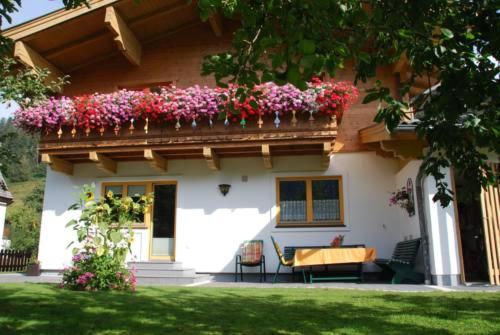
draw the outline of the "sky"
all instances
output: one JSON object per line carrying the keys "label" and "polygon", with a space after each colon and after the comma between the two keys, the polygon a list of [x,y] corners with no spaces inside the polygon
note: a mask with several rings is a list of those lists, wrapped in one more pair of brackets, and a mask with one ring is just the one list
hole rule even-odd
{"label": "sky", "polygon": [[[16,12],[11,15],[12,19],[12,23],[9,23],[5,20],[3,20],[2,29],[5,29],[14,25],[17,25],[30,20],[38,17],[63,7],[61,0],[22,0],[22,7]],[[17,107],[15,103],[9,107],[8,104],[0,104],[0,118],[7,117],[11,115],[15,111]]]}

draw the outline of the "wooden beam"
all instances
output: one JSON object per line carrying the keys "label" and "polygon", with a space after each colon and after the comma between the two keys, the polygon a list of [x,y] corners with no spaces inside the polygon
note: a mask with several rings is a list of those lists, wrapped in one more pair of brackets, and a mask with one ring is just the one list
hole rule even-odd
{"label": "wooden beam", "polygon": [[207,163],[208,167],[212,170],[220,170],[220,163],[219,158],[212,148],[208,147],[204,147],[203,150],[203,155]]}
{"label": "wooden beam", "polygon": [[332,143],[330,142],[326,142],[324,143],[323,144],[322,165],[324,168],[328,168],[330,165],[330,155],[332,151]]}
{"label": "wooden beam", "polygon": [[217,37],[221,37],[223,32],[222,27],[222,20],[220,14],[217,13],[209,18],[208,20],[213,31],[216,36]]}
{"label": "wooden beam", "polygon": [[131,63],[136,66],[139,66],[141,62],[142,47],[139,41],[133,32],[129,28],[126,23],[116,11],[114,7],[106,7],[105,22],[107,26],[114,36],[114,39],[117,45],[120,50],[129,61]]}
{"label": "wooden beam", "polygon": [[91,151],[90,153],[89,151],[89,159],[93,162],[97,163],[97,166],[99,169],[108,173],[116,174],[117,170],[117,162],[104,155],[99,153],[95,151]]}
{"label": "wooden beam", "polygon": [[421,158],[422,154],[425,144],[421,141],[380,141],[380,148],[385,151],[393,153],[395,157],[403,160],[407,159],[416,158]]}
{"label": "wooden beam", "polygon": [[268,169],[272,169],[272,159],[271,155],[270,148],[269,144],[263,144],[261,147],[264,164],[264,167]]}
{"label": "wooden beam", "polygon": [[145,149],[144,152],[144,158],[149,161],[150,161],[152,167],[163,172],[166,172],[168,167],[168,160],[163,157],[156,152],[151,149]]}
{"label": "wooden beam", "polygon": [[20,62],[27,67],[32,69],[39,68],[43,69],[47,69],[51,72],[46,79],[46,82],[56,81],[60,77],[64,76],[64,73],[52,64],[31,48],[25,43],[21,41],[16,41],[14,49],[14,57]]}
{"label": "wooden beam", "polygon": [[74,168],[73,164],[67,161],[52,155],[46,154],[42,154],[41,157],[41,162],[47,164],[51,167],[52,170],[64,173],[68,175],[72,175],[73,173]]}

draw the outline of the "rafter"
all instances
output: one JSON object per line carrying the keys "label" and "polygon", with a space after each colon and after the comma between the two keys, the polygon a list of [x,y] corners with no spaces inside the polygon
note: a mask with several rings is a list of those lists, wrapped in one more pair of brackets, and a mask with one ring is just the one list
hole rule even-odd
{"label": "rafter", "polygon": [[264,165],[264,167],[268,169],[272,169],[272,159],[270,149],[270,145],[268,144],[263,144],[261,147]]}
{"label": "rafter", "polygon": [[117,170],[117,162],[106,156],[100,153],[94,151],[90,151],[92,152],[89,152],[89,158],[91,161],[96,163],[98,168],[103,171],[108,173],[115,174],[116,174]]}
{"label": "rafter", "polygon": [[117,45],[120,50],[129,61],[131,63],[136,66],[139,66],[141,62],[142,47],[139,41],[135,35],[127,25],[125,21],[122,18],[117,12],[114,7],[106,7],[105,22],[107,26],[114,36],[114,39]]}
{"label": "rafter", "polygon": [[41,162],[47,164],[51,167],[52,170],[64,173],[68,175],[72,175],[73,174],[74,166],[73,164],[67,161],[57,157],[53,155],[46,154],[42,154],[41,157]]}
{"label": "rafter", "polygon": [[203,155],[207,163],[208,167],[212,170],[220,170],[220,163],[218,155],[215,152],[212,147],[204,147],[203,150]]}
{"label": "rafter", "polygon": [[324,143],[323,144],[322,165],[324,168],[328,168],[330,165],[330,157],[332,150],[332,143],[330,142],[326,142]]}
{"label": "rafter", "polygon": [[56,81],[58,77],[63,77],[64,73],[52,64],[31,48],[25,43],[21,41],[16,41],[14,49],[14,57],[24,65],[29,68],[33,69],[38,68],[44,69],[48,69],[50,72],[46,79],[46,82]]}
{"label": "rafter", "polygon": [[403,160],[408,159],[414,158],[418,158],[422,156],[422,152],[425,146],[424,142],[412,141],[380,141],[380,148],[384,151],[392,153],[395,157]]}
{"label": "rafter", "polygon": [[149,161],[152,167],[163,172],[166,172],[168,167],[168,160],[163,157],[156,152],[151,149],[145,149],[144,152],[144,158]]}

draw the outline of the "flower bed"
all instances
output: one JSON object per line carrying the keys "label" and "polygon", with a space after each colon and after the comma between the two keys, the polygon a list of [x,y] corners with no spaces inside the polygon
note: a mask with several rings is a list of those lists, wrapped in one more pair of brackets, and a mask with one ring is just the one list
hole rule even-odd
{"label": "flower bed", "polygon": [[116,133],[124,126],[133,131],[135,122],[142,119],[146,124],[146,132],[148,123],[171,124],[178,130],[187,121],[194,129],[201,120],[205,120],[211,126],[216,119],[223,119],[226,125],[230,122],[239,122],[244,128],[248,120],[258,120],[259,127],[262,123],[262,117],[268,115],[275,117],[275,125],[279,128],[279,117],[283,115],[295,115],[299,113],[310,113],[310,120],[314,119],[313,114],[318,113],[336,118],[337,122],[340,122],[344,111],[358,98],[358,90],[351,84],[344,82],[325,82],[314,80],[308,84],[308,90],[302,91],[290,84],[279,86],[273,83],[266,83],[254,87],[250,93],[243,96],[244,88],[235,86],[227,88],[211,88],[195,86],[183,89],[174,87],[164,87],[154,92],[121,90],[113,93],[88,95],[71,98],[65,97],[56,98],[52,97],[34,106],[17,110],[14,117],[16,125],[30,132],[44,131],[48,134],[52,132],[62,133],[62,127],[70,127],[73,135],[78,131],[84,131],[87,135],[94,129],[102,134],[108,129],[114,129]]}

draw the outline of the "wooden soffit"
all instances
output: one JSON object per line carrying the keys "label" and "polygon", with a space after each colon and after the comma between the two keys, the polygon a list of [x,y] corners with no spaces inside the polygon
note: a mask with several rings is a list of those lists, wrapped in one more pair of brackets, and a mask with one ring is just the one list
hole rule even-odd
{"label": "wooden soffit", "polygon": [[223,36],[223,20],[219,14],[212,16],[206,23],[200,20],[196,1],[188,2],[184,0],[150,0],[146,1],[124,0],[92,0],[89,7],[84,6],[70,10],[59,10],[28,22],[5,30],[1,34],[23,44],[47,63],[62,73],[69,74],[79,69],[122,53],[132,65],[139,66],[141,59],[142,46],[153,44],[160,39],[164,38],[197,25],[204,25],[213,32],[216,37]]}
{"label": "wooden soffit", "polygon": [[360,142],[364,144],[369,148],[375,151],[383,157],[396,158],[403,160],[419,158],[422,156],[423,149],[427,146],[426,142],[419,138],[414,129],[409,128],[402,130],[396,129],[392,134],[388,131],[384,124],[377,124],[361,129],[359,132],[359,136]]}

